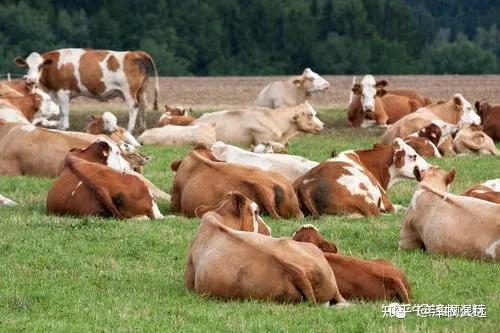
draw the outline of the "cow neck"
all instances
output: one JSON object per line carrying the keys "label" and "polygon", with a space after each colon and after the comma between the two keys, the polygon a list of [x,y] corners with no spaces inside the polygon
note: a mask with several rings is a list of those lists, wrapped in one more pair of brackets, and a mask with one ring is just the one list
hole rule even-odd
{"label": "cow neck", "polygon": [[384,190],[387,190],[390,180],[389,168],[393,163],[394,148],[390,145],[379,145],[372,149],[368,150],[360,150],[355,152],[362,163],[370,172],[377,180]]}
{"label": "cow neck", "polygon": [[[434,113],[435,114],[443,120],[449,123],[456,124],[457,124],[460,118],[460,112],[457,112],[455,103],[453,99],[452,99],[442,104],[438,104],[434,106],[433,114]],[[450,111],[452,112],[447,112]]]}
{"label": "cow neck", "polygon": [[293,137],[297,135],[299,131],[296,124],[291,121],[292,117],[293,117],[296,109],[292,107],[288,110],[272,110],[271,117],[275,119],[274,124],[277,128],[278,127],[281,133],[281,137],[276,140],[281,143],[286,142]]}

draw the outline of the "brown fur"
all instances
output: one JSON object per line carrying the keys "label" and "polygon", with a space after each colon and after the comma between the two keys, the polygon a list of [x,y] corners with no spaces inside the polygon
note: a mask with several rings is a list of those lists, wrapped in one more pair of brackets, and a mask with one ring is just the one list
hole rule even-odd
{"label": "brown fur", "polygon": [[107,61],[107,65],[108,69],[115,72],[117,71],[119,67],[119,63],[115,56],[113,56],[113,55],[109,57]]}
{"label": "brown fur", "polygon": [[492,105],[487,102],[482,102],[477,101],[475,104],[476,109],[481,117],[481,123],[483,127],[484,132],[489,136],[496,142],[500,142],[500,105]]}
{"label": "brown fur", "polygon": [[435,150],[433,147],[433,143],[428,139],[424,137],[420,137],[408,136],[404,138],[404,142],[413,148],[420,156],[427,157],[432,157],[436,156],[435,154]]}
{"label": "brown fur", "polygon": [[24,116],[30,123],[34,118],[35,114],[39,111],[42,101],[42,97],[37,94],[30,94],[25,96],[19,97],[0,97],[0,101],[13,106],[13,107],[21,112]]}
{"label": "brown fur", "polygon": [[495,191],[488,187],[481,185],[483,184],[478,184],[473,186],[472,186],[462,193],[462,195],[467,196],[469,196],[483,200],[489,201],[495,203],[500,204],[500,192]]}

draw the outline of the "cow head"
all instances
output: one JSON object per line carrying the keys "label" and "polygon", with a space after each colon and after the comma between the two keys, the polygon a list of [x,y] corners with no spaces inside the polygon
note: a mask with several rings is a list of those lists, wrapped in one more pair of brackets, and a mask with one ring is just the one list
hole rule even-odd
{"label": "cow head", "polygon": [[481,119],[477,113],[472,105],[460,94],[455,94],[453,97],[453,101],[455,105],[456,111],[459,112],[460,116],[457,126],[461,127],[468,124],[472,124],[481,125]]}
{"label": "cow head", "polygon": [[164,105],[165,109],[165,113],[170,114],[168,115],[181,116],[188,115],[187,109],[177,106],[172,107],[166,104]]}
{"label": "cow head", "polygon": [[77,148],[70,149],[70,154],[82,159],[92,162],[107,165],[108,158],[111,152],[111,147],[107,142],[103,141],[95,141],[85,148],[81,149]]}
{"label": "cow head", "polygon": [[437,125],[432,123],[431,124],[423,128],[418,131],[418,136],[421,137],[427,138],[429,140],[437,147],[438,144],[442,134],[441,128]]}
{"label": "cow head", "polygon": [[437,125],[441,130],[441,137],[444,138],[449,135],[453,135],[458,129],[459,128],[455,125],[444,121],[439,119],[435,119],[430,123]]}
{"label": "cow head", "polygon": [[432,166],[424,171],[422,171],[416,168],[414,171],[416,180],[422,184],[425,184],[437,190],[443,191],[447,191],[450,184],[455,180],[456,172],[454,168],[447,172],[437,166]]}
{"label": "cow head", "polygon": [[222,217],[220,222],[225,225],[236,230],[246,231],[250,232],[259,233],[270,236],[271,234],[271,230],[262,219],[259,214],[259,208],[257,204],[245,196],[241,193],[236,191],[228,192],[223,200],[216,207],[211,207],[203,205],[196,208],[195,213],[196,217],[202,217],[207,211],[213,211]]}
{"label": "cow head", "polygon": [[329,82],[324,79],[319,75],[311,70],[310,68],[307,68],[303,71],[302,75],[292,81],[296,86],[300,87],[306,90],[306,92],[310,95],[320,92],[329,88]]}
{"label": "cow head", "polygon": [[14,61],[17,66],[23,68],[27,68],[27,74],[25,75],[25,79],[28,85],[31,86],[37,85],[39,81],[43,68],[52,64],[53,60],[51,59],[44,59],[40,54],[36,52],[32,52],[26,59],[19,57],[15,58]]}
{"label": "cow head", "polygon": [[34,91],[35,94],[40,96],[41,98],[41,102],[39,110],[39,116],[46,118],[50,118],[55,116],[59,116],[60,112],[60,109],[58,105],[54,103],[49,95],[37,87]]}
{"label": "cow head", "polygon": [[338,250],[335,244],[328,241],[324,239],[324,238],[316,227],[310,224],[306,224],[301,226],[292,236],[293,240],[300,242],[305,242],[312,243],[324,252],[329,253],[337,253]]}
{"label": "cow head", "polygon": [[414,179],[415,177],[414,170],[417,169],[421,171],[427,170],[430,166],[413,148],[408,145],[400,138],[396,138],[392,145],[394,149],[393,162],[389,169],[390,178],[389,187],[395,183],[401,180],[408,179]]}
{"label": "cow head", "polygon": [[313,109],[311,105],[306,102],[296,107],[296,111],[292,118],[292,122],[296,125],[299,130],[308,133],[318,133],[323,129],[324,125],[322,121],[317,118],[317,112]]}
{"label": "cow head", "polygon": [[103,133],[107,134],[115,132],[118,130],[117,119],[115,115],[108,111],[107,111],[102,114],[103,125]]}
{"label": "cow head", "polygon": [[356,95],[360,96],[360,100],[363,112],[373,112],[375,109],[375,99],[377,96],[380,97],[386,94],[386,90],[384,88],[387,84],[386,80],[376,81],[372,75],[365,75],[362,80],[360,84],[355,84],[352,89],[352,90]]}

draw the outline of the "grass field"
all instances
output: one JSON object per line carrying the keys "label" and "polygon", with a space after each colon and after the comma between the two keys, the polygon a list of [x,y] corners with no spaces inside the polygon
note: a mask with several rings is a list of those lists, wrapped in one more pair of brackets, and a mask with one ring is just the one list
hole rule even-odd
{"label": "grass field", "polygon": [[[367,259],[386,258],[405,271],[413,288],[413,304],[486,304],[488,318],[421,318],[411,313],[403,320],[382,317],[382,303],[356,303],[345,309],[327,308],[307,304],[286,305],[257,302],[229,302],[200,298],[183,287],[183,273],[187,249],[200,220],[174,217],[159,221],[118,221],[114,219],[54,217],[45,215],[45,195],[53,179],[22,177],[10,178],[0,177],[0,192],[21,204],[17,208],[0,208],[0,331],[24,330],[31,331],[118,331],[301,331],[322,332],[326,331],[359,332],[400,331],[497,332],[500,324],[500,272],[498,264],[475,261],[454,257],[433,256],[419,251],[405,252],[398,250],[399,226],[404,213],[385,215],[378,218],[356,219],[328,216],[315,220],[275,220],[265,217],[275,237],[290,236],[301,224],[314,222],[329,239],[336,243],[342,253]],[[319,115],[329,126],[321,136],[302,135],[292,140],[290,152],[320,161],[329,158],[332,148],[339,152],[346,149],[371,147],[381,134],[381,130],[356,130],[343,128],[345,110],[322,110]],[[454,166],[459,174],[450,191],[457,193],[480,181],[500,177],[500,158],[468,156],[431,161],[446,169]],[[169,190],[174,177],[169,167],[171,160],[182,158],[189,148],[166,148],[150,146],[140,150],[153,158],[145,170],[145,175],[164,190]],[[394,203],[408,206],[416,182],[403,182],[390,189],[389,194]],[[85,116],[77,112],[72,115],[73,128],[82,129]],[[161,203],[159,208],[168,216],[169,206]]]}

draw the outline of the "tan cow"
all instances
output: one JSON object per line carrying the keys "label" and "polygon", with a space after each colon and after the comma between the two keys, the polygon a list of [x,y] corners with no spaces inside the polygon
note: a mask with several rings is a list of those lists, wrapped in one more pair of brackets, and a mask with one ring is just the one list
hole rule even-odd
{"label": "tan cow", "polygon": [[158,121],[157,127],[160,127],[168,125],[185,126],[191,125],[196,119],[188,114],[186,109],[179,107],[171,107],[165,104],[165,111],[160,117]]}
{"label": "tan cow", "polygon": [[325,214],[334,214],[349,215],[354,217],[369,216],[376,216],[383,212],[392,212],[394,208],[386,192],[389,187],[401,180],[414,178],[414,169],[425,170],[430,165],[399,137],[392,145],[377,144],[368,150],[346,151],[333,158],[323,162],[295,181],[294,186],[300,201],[302,210],[316,217]]}
{"label": "tan cow", "polygon": [[453,141],[453,145],[454,151],[458,154],[477,153],[481,155],[500,155],[500,151],[496,147],[492,139],[487,134],[482,131],[482,126],[466,126],[459,130],[455,136]]}
{"label": "tan cow", "polygon": [[500,204],[500,179],[489,180],[484,182],[480,184],[475,185],[467,189],[462,195],[469,196],[499,204]]}
{"label": "tan cow", "polygon": [[458,255],[473,258],[500,261],[500,255],[500,205],[472,197],[455,195],[447,192],[447,188],[453,181],[455,177],[455,169],[446,172],[436,166],[423,172],[415,170],[416,177],[419,182],[403,221],[400,234],[399,247],[404,250],[419,249],[424,249],[428,252],[449,255]]}
{"label": "tan cow", "polygon": [[382,142],[388,144],[398,137],[402,138],[419,130],[427,126],[436,120],[440,120],[461,127],[468,124],[480,124],[481,120],[470,103],[460,94],[455,94],[452,99],[446,102],[428,105],[404,117],[393,124],[387,129],[382,138]]}
{"label": "tan cow", "polygon": [[338,254],[335,244],[325,240],[317,228],[312,225],[303,225],[293,234],[293,239],[300,242],[306,242],[311,243],[317,246],[322,250],[325,257],[334,272],[339,290],[342,296],[347,299],[359,299],[368,301],[375,300],[389,300],[396,299],[403,303],[409,303],[411,295],[410,285],[405,274],[391,263],[382,259],[378,259],[370,261],[360,259],[355,257]]}
{"label": "tan cow", "polygon": [[309,97],[328,89],[329,85],[328,81],[327,81],[309,68],[306,68],[301,75],[289,80],[277,81],[271,83],[264,87],[259,94],[254,103],[255,106],[277,109],[284,106],[294,106],[305,103]]}
{"label": "tan cow", "polygon": [[80,96],[95,98],[99,100],[107,100],[118,96],[123,98],[129,109],[128,131],[132,132],[135,126],[137,115],[139,115],[139,122],[138,129],[145,130],[146,126],[145,112],[146,108],[147,68],[152,68],[156,76],[155,88],[154,109],[158,110],[157,100],[159,88],[158,78],[155,63],[151,56],[142,51],[129,51],[121,52],[106,50],[97,50],[74,48],[67,48],[48,52],[41,54],[33,52],[25,59],[18,57],[15,60],[16,65],[27,69],[26,82],[31,85],[36,85],[50,94],[53,99],[61,108],[62,117],[59,129],[66,130],[69,126],[69,118],[70,100],[75,97]]}
{"label": "tan cow", "polygon": [[154,145],[152,144],[168,146],[195,145],[201,144],[209,146],[213,144],[216,140],[216,133],[214,127],[210,124],[204,123],[194,124],[195,125],[183,126],[167,125],[162,127],[152,128],[145,131],[138,137],[138,141],[142,144],[147,145]]}
{"label": "tan cow", "polygon": [[108,111],[102,114],[102,116],[91,116],[87,124],[86,128],[86,132],[94,135],[103,134],[109,136],[113,141],[117,143],[124,142],[134,147],[137,147],[141,145],[137,141],[132,134],[125,129],[117,125],[117,119],[115,115]]}
{"label": "tan cow", "polygon": [[288,238],[272,238],[258,233],[235,230],[225,225],[225,220],[212,213],[208,213],[203,216],[201,224],[189,249],[184,278],[186,288],[200,295],[228,299],[248,299],[297,303],[303,301],[307,301],[314,304],[347,304],[338,290],[333,272],[319,249],[312,244],[297,242]]}
{"label": "tan cow", "polygon": [[118,218],[164,218],[153,199],[152,195],[145,183],[136,176],[119,172],[107,166],[109,158],[113,156],[111,146],[103,141],[92,143],[89,147],[69,152],[64,161],[64,169],[49,190],[47,196],[47,212],[53,214],[67,214],[77,216],[97,215]]}
{"label": "tan cow", "polygon": [[319,133],[323,128],[323,124],[316,116],[316,111],[308,104],[301,104],[297,106],[287,107],[283,107],[278,110],[259,107],[253,107],[241,110],[222,111],[209,113],[204,114],[193,123],[196,124],[206,123],[215,126],[217,141],[222,141],[228,144],[239,145],[257,145],[262,142],[269,141],[279,142],[283,144],[287,143],[290,139],[302,132],[309,133]]}
{"label": "tan cow", "polygon": [[176,172],[173,184],[171,206],[172,212],[177,212],[189,216],[194,216],[197,207],[202,205],[213,206],[219,203],[228,192],[237,191],[243,194],[251,200],[257,203],[261,209],[267,211],[271,217],[299,218],[304,216],[299,208],[299,204],[290,181],[280,174],[251,167],[218,161],[210,150],[200,145],[192,151],[181,161],[174,161],[171,166],[172,170]]}
{"label": "tan cow", "polygon": [[0,194],[0,206],[16,206],[17,204],[16,202]]}
{"label": "tan cow", "polygon": [[49,96],[45,93],[38,90],[34,93],[31,93],[25,96],[6,96],[0,97],[0,119],[7,121],[25,124],[35,124],[40,122],[44,119],[59,115],[59,107],[52,102]]}
{"label": "tan cow", "polygon": [[271,235],[271,230],[259,215],[259,208],[257,204],[242,194],[236,191],[228,192],[223,200],[217,206],[207,206],[203,205],[198,207],[195,211],[195,216],[201,218],[205,213],[209,212],[213,215],[217,214],[217,218],[224,221],[224,225],[236,230],[254,232],[269,236]]}
{"label": "tan cow", "polygon": [[477,101],[475,104],[475,107],[479,114],[481,118],[481,124],[484,128],[484,132],[489,136],[496,142],[500,141],[500,105],[492,105],[487,102],[482,102]]}

